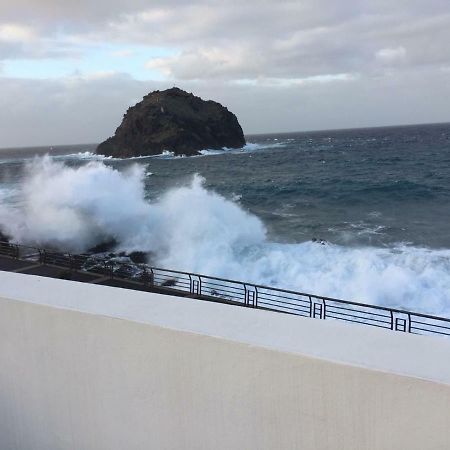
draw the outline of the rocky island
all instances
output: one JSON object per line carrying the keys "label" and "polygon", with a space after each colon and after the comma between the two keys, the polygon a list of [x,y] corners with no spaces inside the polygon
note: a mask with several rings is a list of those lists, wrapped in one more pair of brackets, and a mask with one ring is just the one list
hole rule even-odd
{"label": "rocky island", "polygon": [[196,156],[199,151],[204,149],[241,148],[246,144],[242,129],[235,115],[219,103],[210,100],[207,101],[175,87],[164,91],[155,91],[145,96],[142,101],[129,108],[114,135],[98,145],[96,152],[103,155],[123,158],[139,156],[157,155],[165,151],[171,151],[178,155]]}

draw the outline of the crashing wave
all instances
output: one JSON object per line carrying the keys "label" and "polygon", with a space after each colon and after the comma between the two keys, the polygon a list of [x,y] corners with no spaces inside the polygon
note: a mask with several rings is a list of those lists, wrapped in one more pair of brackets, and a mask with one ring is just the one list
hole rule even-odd
{"label": "crashing wave", "polygon": [[259,218],[245,211],[239,204],[205,188],[201,177],[195,176],[189,185],[169,190],[155,202],[147,201],[144,183],[146,167],[134,165],[121,172],[99,161],[92,161],[80,167],[70,167],[46,157],[34,160],[27,165],[27,174],[19,191],[7,195],[16,199],[15,205],[3,200],[0,205],[0,228],[19,242],[45,246],[49,245],[72,251],[84,251],[110,238],[117,242],[117,251],[151,251],[157,264],[166,267],[304,291],[323,295],[411,309],[442,315],[450,314],[450,250],[435,250],[400,245],[394,248],[346,247],[331,244],[322,245],[312,242],[285,244],[270,241],[267,237],[266,228]]}

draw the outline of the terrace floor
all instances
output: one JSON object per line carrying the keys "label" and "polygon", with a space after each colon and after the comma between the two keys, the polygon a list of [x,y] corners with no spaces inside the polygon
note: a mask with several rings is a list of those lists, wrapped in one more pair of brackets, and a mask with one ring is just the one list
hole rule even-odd
{"label": "terrace floor", "polygon": [[80,282],[140,291],[157,293],[217,302],[224,303],[239,304],[215,297],[200,295],[194,295],[184,291],[168,287],[150,285],[147,283],[126,279],[121,279],[116,276],[112,277],[107,275],[78,270],[71,270],[66,267],[40,263],[34,260],[23,260],[4,255],[0,255],[0,271],[19,273]]}

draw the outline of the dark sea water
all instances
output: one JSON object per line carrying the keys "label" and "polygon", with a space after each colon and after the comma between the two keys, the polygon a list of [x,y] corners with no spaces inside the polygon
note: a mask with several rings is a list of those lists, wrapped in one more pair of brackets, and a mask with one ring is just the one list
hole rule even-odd
{"label": "dark sea water", "polygon": [[[94,145],[25,149],[0,150],[0,226],[17,240],[40,244],[80,249],[109,236],[117,238],[125,249],[143,248],[153,253],[158,263],[178,269],[185,269],[325,294],[443,314],[450,310],[450,124],[247,136],[248,145],[242,150],[206,151],[204,157],[176,158],[169,155],[128,160],[106,159],[93,155]],[[46,162],[32,162],[34,155],[52,155]],[[327,245],[311,242],[313,238],[325,240]]]}

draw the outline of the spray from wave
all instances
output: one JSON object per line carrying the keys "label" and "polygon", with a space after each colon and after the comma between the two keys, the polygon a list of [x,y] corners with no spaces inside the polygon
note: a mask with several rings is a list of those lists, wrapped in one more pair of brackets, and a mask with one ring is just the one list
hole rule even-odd
{"label": "spray from wave", "polygon": [[2,201],[0,207],[0,228],[16,241],[80,252],[108,239],[116,239],[118,251],[144,251],[153,253],[153,262],[164,267],[185,270],[325,295],[423,311],[436,314],[446,314],[450,306],[450,250],[433,250],[409,247],[385,249],[368,247],[354,248],[308,242],[293,244],[281,244],[267,240],[265,226],[259,219],[243,210],[238,204],[204,188],[201,177],[195,176],[190,185],[169,190],[156,201],[150,202],[146,197],[144,184],[145,168],[136,164],[122,172],[95,160],[75,169],[47,157],[35,160],[27,166],[27,174],[13,204]]}

